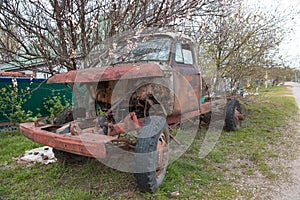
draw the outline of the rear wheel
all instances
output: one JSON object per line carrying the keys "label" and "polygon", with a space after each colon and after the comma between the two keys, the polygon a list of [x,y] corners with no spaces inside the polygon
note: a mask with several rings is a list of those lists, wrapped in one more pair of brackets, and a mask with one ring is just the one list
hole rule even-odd
{"label": "rear wheel", "polygon": [[235,100],[230,100],[226,107],[225,120],[225,128],[223,128],[227,131],[234,131],[240,128],[243,117],[242,111],[241,108],[239,101]]}
{"label": "rear wheel", "polygon": [[168,127],[166,121],[163,117],[155,116],[149,116],[145,121],[142,127],[139,132],[139,135],[137,139],[137,143],[135,151],[135,165],[136,173],[134,174],[138,188],[143,192],[148,192],[153,193],[162,183],[164,179],[166,173],[168,162],[168,155],[169,133]]}

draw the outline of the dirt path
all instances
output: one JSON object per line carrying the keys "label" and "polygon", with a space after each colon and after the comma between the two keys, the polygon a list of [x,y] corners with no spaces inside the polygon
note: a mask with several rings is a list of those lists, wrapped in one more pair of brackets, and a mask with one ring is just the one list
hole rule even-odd
{"label": "dirt path", "polygon": [[[300,198],[300,148],[295,158],[294,162],[293,160],[290,166],[287,166],[288,170],[290,170],[291,175],[291,179],[287,182],[280,186],[278,194],[274,197],[274,199],[279,200],[299,200]],[[293,95],[297,103],[299,109],[298,113],[300,114],[300,85],[299,83],[287,82],[286,85],[291,86],[292,86]],[[299,126],[297,137],[298,140],[300,140],[300,124],[298,121],[296,125],[298,128]]]}

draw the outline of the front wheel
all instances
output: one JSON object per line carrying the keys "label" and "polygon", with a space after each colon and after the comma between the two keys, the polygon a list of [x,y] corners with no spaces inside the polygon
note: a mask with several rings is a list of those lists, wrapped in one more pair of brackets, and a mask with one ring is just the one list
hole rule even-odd
{"label": "front wheel", "polygon": [[134,174],[136,181],[137,187],[143,192],[148,192],[153,193],[162,183],[166,174],[168,163],[168,152],[169,136],[169,132],[168,127],[166,121],[163,117],[155,116],[149,116],[145,121],[140,129],[135,150],[135,169],[136,173]]}

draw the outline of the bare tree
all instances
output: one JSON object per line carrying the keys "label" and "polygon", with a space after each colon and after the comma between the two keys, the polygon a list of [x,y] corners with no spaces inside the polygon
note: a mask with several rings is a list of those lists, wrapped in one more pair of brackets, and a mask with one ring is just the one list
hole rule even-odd
{"label": "bare tree", "polygon": [[174,27],[184,23],[187,18],[191,21],[195,20],[195,17],[213,15],[219,15],[223,7],[229,6],[223,4],[224,0],[201,0],[197,1],[183,0],[98,0],[98,2],[86,0],[47,0],[43,1],[31,0],[26,1],[18,0],[5,0],[0,10],[0,30],[17,45],[17,49],[11,48],[5,44],[6,39],[0,37],[0,51],[4,54],[10,55],[11,61],[15,61],[18,65],[37,67],[46,66],[44,72],[55,73],[53,66],[65,68],[68,70],[73,70],[78,68],[78,60],[85,58],[92,48],[104,39],[124,31],[137,29],[154,26],[159,27],[172,26]]}
{"label": "bare tree", "polygon": [[[34,66],[40,64],[48,67],[49,72],[54,74],[52,66],[65,67],[68,69],[76,69],[76,56],[84,56],[100,35],[99,31],[93,23],[99,12],[97,3],[89,3],[85,1],[78,0],[74,1],[67,0],[61,1],[56,0],[46,1],[33,1],[35,0],[23,1],[16,0],[14,1],[5,1],[0,12],[0,17],[1,31],[5,34],[18,45],[18,49],[16,50],[4,45],[5,41],[1,40],[0,50],[5,53],[11,55],[11,60],[23,66],[33,65]],[[76,53],[80,50],[80,54]],[[13,26],[13,32],[11,28]]]}

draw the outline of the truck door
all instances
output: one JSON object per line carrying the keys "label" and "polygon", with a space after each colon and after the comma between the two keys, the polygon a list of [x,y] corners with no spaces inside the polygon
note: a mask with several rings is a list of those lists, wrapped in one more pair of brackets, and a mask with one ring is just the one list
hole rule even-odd
{"label": "truck door", "polygon": [[[172,60],[172,65],[174,73],[174,89],[177,96],[174,106],[174,111],[185,112],[191,111],[199,109],[200,104],[201,88],[200,74],[198,69],[194,50],[193,45],[190,40],[184,41],[176,41],[175,48],[174,57]],[[181,111],[177,110],[181,108]]]}

